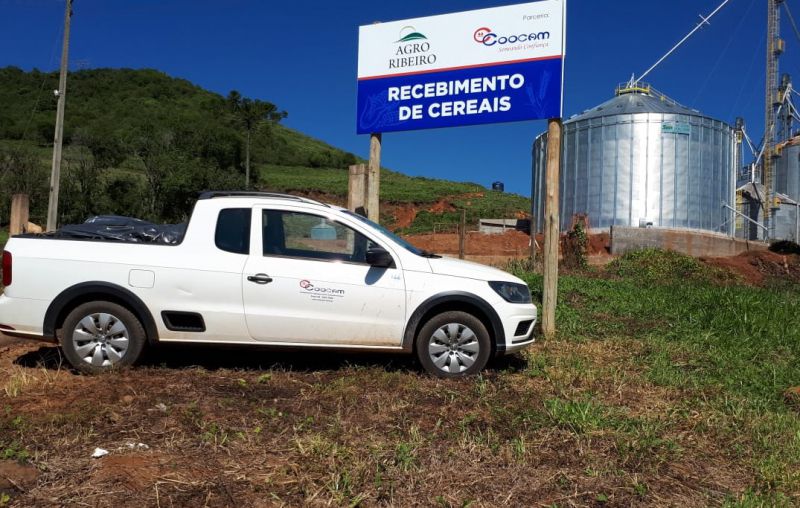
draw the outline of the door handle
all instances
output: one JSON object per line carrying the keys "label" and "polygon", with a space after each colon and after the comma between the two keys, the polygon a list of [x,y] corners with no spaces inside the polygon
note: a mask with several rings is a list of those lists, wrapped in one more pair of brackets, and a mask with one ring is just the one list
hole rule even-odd
{"label": "door handle", "polygon": [[254,283],[262,285],[267,284],[274,280],[266,274],[260,273],[249,277],[248,275],[247,280]]}

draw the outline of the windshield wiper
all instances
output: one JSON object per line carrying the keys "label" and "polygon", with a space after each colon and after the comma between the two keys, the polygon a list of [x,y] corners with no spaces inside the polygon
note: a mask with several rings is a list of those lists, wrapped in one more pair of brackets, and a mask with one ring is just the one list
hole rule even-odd
{"label": "windshield wiper", "polygon": [[420,250],[420,254],[419,255],[426,258],[430,258],[437,259],[442,257],[442,256],[429,251],[424,250]]}

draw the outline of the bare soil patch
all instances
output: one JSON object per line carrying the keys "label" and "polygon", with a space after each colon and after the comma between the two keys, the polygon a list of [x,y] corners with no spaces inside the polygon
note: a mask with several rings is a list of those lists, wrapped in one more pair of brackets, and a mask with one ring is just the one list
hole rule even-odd
{"label": "bare soil patch", "polygon": [[587,255],[605,255],[610,253],[611,241],[609,233],[599,233],[597,234],[593,234],[587,235]]}
{"label": "bare soil patch", "polygon": [[25,492],[29,488],[35,484],[39,476],[39,472],[35,467],[12,460],[0,460],[0,494],[4,493],[9,496]]}
{"label": "bare soil patch", "polygon": [[386,203],[382,204],[382,214],[392,218],[387,225],[392,230],[411,227],[417,215],[420,211],[426,211],[436,214],[441,214],[447,212],[452,212],[456,210],[449,199],[443,198],[430,205],[423,205],[415,203]]}
{"label": "bare soil patch", "polygon": [[412,204],[407,205],[387,206],[388,210],[386,213],[393,218],[393,222],[391,225],[391,229],[405,228],[410,227],[416,217],[418,212],[418,208]]}
{"label": "bare soil patch", "polygon": [[731,257],[699,258],[708,265],[725,269],[742,277],[745,282],[754,285],[761,285],[771,279],[780,279],[800,283],[800,256],[792,254],[783,255],[768,251],[750,251]]}
{"label": "bare soil patch", "polygon": [[[476,232],[467,233],[465,241],[465,251],[466,255],[483,256],[503,256],[516,257],[529,255],[530,236],[522,232],[510,229],[503,234],[484,234]],[[432,233],[430,234],[410,235],[405,238],[419,248],[442,254],[457,255],[459,248],[459,239],[456,233]]]}

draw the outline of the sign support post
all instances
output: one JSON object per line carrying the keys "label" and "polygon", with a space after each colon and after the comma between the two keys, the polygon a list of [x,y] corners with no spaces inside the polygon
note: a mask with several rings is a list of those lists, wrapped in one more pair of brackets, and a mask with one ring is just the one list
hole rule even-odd
{"label": "sign support post", "polygon": [[370,145],[367,180],[367,197],[366,202],[368,219],[376,223],[380,222],[379,209],[380,181],[380,165],[382,141],[382,133],[372,133],[370,136]]}
{"label": "sign support post", "polygon": [[542,330],[546,338],[552,338],[556,332],[555,319],[557,296],[558,270],[558,258],[560,234],[559,217],[559,192],[562,124],[561,118],[548,120],[547,157],[545,179],[544,229],[543,268],[544,273],[543,288]]}

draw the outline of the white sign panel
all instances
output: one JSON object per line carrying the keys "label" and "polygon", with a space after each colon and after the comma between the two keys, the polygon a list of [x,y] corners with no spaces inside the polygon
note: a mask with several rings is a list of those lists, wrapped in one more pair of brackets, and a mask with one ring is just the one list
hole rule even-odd
{"label": "white sign panel", "polygon": [[566,0],[543,0],[537,2],[362,26],[359,30],[358,91],[358,114],[357,129],[359,133],[382,132],[557,117],[561,116],[564,43],[564,17]]}

